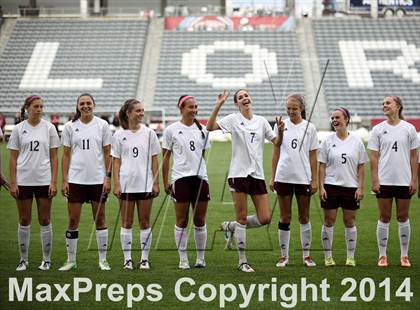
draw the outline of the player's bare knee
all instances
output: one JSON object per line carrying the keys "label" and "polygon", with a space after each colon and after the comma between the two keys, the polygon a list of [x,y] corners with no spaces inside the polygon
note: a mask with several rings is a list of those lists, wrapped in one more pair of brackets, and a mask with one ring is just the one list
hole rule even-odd
{"label": "player's bare knee", "polygon": [[386,215],[381,215],[379,219],[382,223],[389,223],[391,219],[391,216],[389,215],[390,216]]}
{"label": "player's bare knee", "polygon": [[406,215],[397,215],[397,221],[401,223],[406,222],[408,220],[408,216]]}
{"label": "player's bare knee", "polygon": [[289,215],[285,216],[281,216],[280,218],[280,222],[283,223],[290,223],[291,221],[291,216]]}
{"label": "player's bare knee", "polygon": [[205,219],[203,218],[196,218],[198,219],[194,219],[194,225],[197,227],[201,227],[205,225]]}
{"label": "player's bare knee", "polygon": [[180,228],[186,228],[188,224],[188,219],[180,219],[182,220],[177,220],[176,222],[176,226]]}
{"label": "player's bare knee", "polygon": [[270,223],[271,221],[271,217],[269,215],[265,215],[260,218],[259,219],[260,224],[262,225],[266,225]]}
{"label": "player's bare knee", "polygon": [[309,221],[309,217],[307,216],[299,216],[299,223],[302,224],[307,224]]}
{"label": "player's bare knee", "polygon": [[48,226],[50,223],[50,218],[48,217],[46,218],[39,218],[39,220],[38,221],[41,226]]}
{"label": "player's bare knee", "polygon": [[143,220],[144,221],[140,221],[140,229],[143,230],[148,229],[150,226],[149,221]]}
{"label": "player's bare knee", "polygon": [[74,230],[78,228],[79,220],[80,219],[75,217],[71,217],[69,218],[69,222],[68,226],[69,230]]}
{"label": "player's bare knee", "polygon": [[31,219],[29,218],[20,218],[19,220],[19,224],[22,226],[27,226],[31,224]]}

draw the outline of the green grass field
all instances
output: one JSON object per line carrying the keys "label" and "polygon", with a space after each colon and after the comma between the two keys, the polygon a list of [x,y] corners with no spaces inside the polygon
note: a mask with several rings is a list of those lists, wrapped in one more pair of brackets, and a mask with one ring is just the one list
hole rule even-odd
{"label": "green grass field", "polygon": [[[280,270],[274,266],[279,256],[277,225],[279,215],[278,206],[274,208],[272,224],[267,227],[247,231],[247,259],[257,271],[252,274],[245,274],[236,270],[237,262],[237,252],[224,250],[223,234],[217,229],[223,220],[235,218],[230,196],[227,190],[223,203],[221,197],[225,176],[230,160],[230,143],[214,143],[207,157],[211,195],[207,218],[208,240],[206,256],[207,268],[198,270],[194,269],[183,271],[177,269],[178,257],[173,238],[174,210],[172,203],[168,200],[163,204],[165,196],[163,192],[154,202],[152,218],[153,228],[153,245],[150,255],[152,269],[148,271],[135,270],[127,272],[122,269],[123,256],[119,239],[120,221],[118,215],[118,202],[112,195],[107,204],[107,221],[110,234],[110,245],[108,260],[113,268],[109,273],[98,270],[95,234],[90,206],[85,205],[79,229],[78,268],[76,272],[60,273],[56,270],[66,260],[65,243],[65,234],[67,219],[66,201],[59,193],[53,202],[52,218],[54,239],[51,271],[45,272],[36,270],[42,258],[36,210],[34,206],[30,250],[30,270],[21,274],[14,271],[19,258],[17,240],[17,209],[14,201],[4,189],[0,193],[0,309],[72,309],[77,308],[102,309],[127,308],[127,284],[139,284],[146,288],[147,284],[156,283],[161,286],[162,299],[156,303],[145,298],[132,304],[134,309],[219,309],[220,287],[224,287],[227,295],[232,295],[225,284],[232,283],[237,289],[237,296],[233,302],[226,302],[226,309],[237,308],[244,302],[238,285],[242,283],[247,291],[254,284],[267,284],[271,287],[258,295],[258,287],[253,293],[248,309],[279,309],[288,305],[298,309],[420,309],[420,201],[417,197],[413,198],[410,212],[411,232],[410,257],[413,267],[409,269],[399,267],[399,244],[395,216],[391,223],[388,255],[391,266],[385,269],[376,267],[377,252],[376,235],[377,207],[375,197],[369,194],[370,184],[369,169],[366,169],[365,198],[357,215],[358,241],[356,254],[357,268],[349,268],[344,266],[346,256],[343,226],[340,213],[334,234],[334,257],[338,266],[326,269],[323,265],[323,255],[320,238],[322,215],[317,195],[312,197],[311,220],[313,229],[312,256],[319,266],[309,269],[302,266],[297,211],[294,207],[291,231],[290,266]],[[9,302],[9,278],[15,278],[21,283],[26,276],[33,279],[33,301],[13,302]],[[35,288],[40,282],[52,285],[51,298],[56,298],[57,291],[53,284],[70,284],[67,293],[73,302],[43,302],[35,301],[36,294],[43,287]],[[111,301],[106,288],[101,291],[101,301],[95,301],[95,284],[114,284],[121,284],[125,292],[119,301]],[[80,294],[80,301],[73,301],[73,281],[74,277],[88,277],[94,285],[91,293]],[[195,285],[183,284],[181,291],[186,296],[193,292],[197,294],[189,303],[178,300],[174,290],[175,284],[182,276],[194,279]],[[204,301],[197,295],[202,284],[212,284],[216,288],[214,301]],[[413,296],[409,302],[403,297],[396,297],[397,289],[405,278],[409,278]],[[302,298],[301,278],[306,278],[307,282],[318,286],[317,301],[313,301],[312,290],[307,290],[306,299]],[[357,285],[351,295],[356,301],[341,301],[342,296],[351,287],[350,283],[341,284],[345,278],[353,278]],[[133,260],[138,261],[140,257],[137,222],[133,230]],[[270,178],[271,145],[267,145],[265,152],[265,166],[266,178]],[[329,301],[322,301],[319,287],[324,278],[330,286],[327,292]],[[190,264],[195,261],[193,231],[190,229],[189,246]],[[7,177],[8,158],[6,146],[2,144],[3,171]],[[200,289],[211,299],[212,291],[209,287]],[[270,207],[274,205],[275,195],[270,192]],[[249,213],[254,213],[253,204],[249,204]],[[389,285],[379,286],[388,277]],[[276,294],[271,293],[273,285],[277,285]],[[296,302],[288,301],[293,296]]]}

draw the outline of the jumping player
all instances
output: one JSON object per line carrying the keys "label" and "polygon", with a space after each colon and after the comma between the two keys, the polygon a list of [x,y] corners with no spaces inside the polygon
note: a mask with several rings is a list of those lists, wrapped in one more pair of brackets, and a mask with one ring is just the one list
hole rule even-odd
{"label": "jumping player", "polygon": [[157,196],[159,192],[158,167],[158,161],[157,157],[160,151],[160,145],[155,132],[141,123],[144,116],[144,109],[142,104],[136,99],[129,99],[124,103],[119,112],[119,118],[122,129],[118,130],[113,137],[111,154],[113,158],[114,186],[114,193],[119,199],[122,224],[120,235],[120,240],[124,255],[124,260],[123,269],[133,269],[133,263],[131,255],[132,233],[132,228],[134,216],[134,207],[137,206],[138,215],[140,226],[141,259],[139,265],[141,269],[150,269],[149,256],[149,252],[152,241],[152,231],[149,222],[153,198]]}
{"label": "jumping player", "polygon": [[[57,150],[60,145],[60,141],[54,126],[41,118],[43,113],[43,99],[36,95],[27,97],[21,111],[22,121],[14,127],[8,145],[10,153],[9,165],[10,171],[10,193],[16,200],[19,215],[18,236],[20,260],[16,270],[21,271],[27,270],[29,265],[28,254],[30,235],[30,227],[32,215],[32,203],[34,195],[36,200],[38,209],[38,220],[41,227],[41,240],[43,259],[38,269],[46,271],[50,269],[51,265],[52,234],[51,213],[52,198],[56,195],[56,187],[58,163]],[[25,112],[28,112],[28,117],[25,121]]]}

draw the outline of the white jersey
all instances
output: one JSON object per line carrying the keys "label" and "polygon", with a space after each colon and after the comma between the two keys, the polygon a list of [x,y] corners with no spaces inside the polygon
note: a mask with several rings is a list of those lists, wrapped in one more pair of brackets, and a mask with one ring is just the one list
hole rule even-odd
{"label": "white jersey", "polygon": [[56,129],[52,124],[45,120],[41,119],[40,123],[34,127],[26,120],[14,126],[8,144],[8,149],[14,150],[18,150],[17,167],[17,173],[16,177],[18,185],[25,186],[42,186],[49,185],[51,181],[51,173],[50,148],[59,148],[60,142]]}
{"label": "white jersey", "polygon": [[65,124],[62,134],[62,144],[67,147],[71,147],[71,157],[68,175],[68,182],[78,184],[103,184],[106,172],[105,169],[103,151],[103,147],[111,144],[111,133],[107,122],[95,116],[88,124],[85,124],[78,119],[74,122],[70,121]]}
{"label": "white jersey", "polygon": [[205,160],[202,156],[203,150],[210,147],[207,130],[203,125],[202,132],[195,123],[189,127],[178,121],[177,121],[166,128],[163,133],[163,137],[162,148],[169,150],[173,153],[172,176],[172,183],[181,178],[191,176],[197,176],[204,180],[208,180]]}
{"label": "white jersey", "polygon": [[380,185],[409,186],[411,179],[410,151],[420,147],[420,143],[414,126],[402,119],[397,125],[393,126],[384,121],[374,126],[370,134],[368,142],[368,149],[379,152],[378,175]]}
{"label": "white jersey", "polygon": [[143,125],[135,133],[130,130],[119,129],[114,135],[112,139],[112,145],[111,154],[113,157],[121,159],[121,163],[119,175],[121,190],[122,193],[137,193],[152,192],[154,179],[152,171],[152,156],[159,154],[160,150],[160,144],[155,132],[153,130]]}
{"label": "white jersey", "polygon": [[[311,123],[307,126],[308,122],[304,120],[298,124],[294,124],[289,118],[284,121],[285,124],[282,143],[280,147],[280,155],[276,171],[275,182],[309,185],[311,180],[315,177],[311,175],[309,152],[318,149],[318,140],[315,126]],[[300,153],[299,151],[305,132],[306,126],[307,130]],[[274,126],[274,131],[277,135],[278,130],[277,126]]]}
{"label": "white jersey", "polygon": [[362,141],[358,137],[349,134],[344,141],[337,137],[336,133],[333,133],[325,138],[321,145],[318,154],[318,162],[326,164],[325,178],[324,181],[325,184],[334,185],[345,187],[356,188],[358,187],[358,166],[367,162],[367,154]]}
{"label": "white jersey", "polygon": [[267,120],[260,116],[256,115],[250,120],[246,118],[240,113],[235,113],[226,116],[216,122],[224,133],[231,133],[232,137],[232,155],[228,177],[231,178],[244,177],[251,176],[257,179],[264,179],[263,158],[264,145],[265,139],[271,141],[276,137]]}

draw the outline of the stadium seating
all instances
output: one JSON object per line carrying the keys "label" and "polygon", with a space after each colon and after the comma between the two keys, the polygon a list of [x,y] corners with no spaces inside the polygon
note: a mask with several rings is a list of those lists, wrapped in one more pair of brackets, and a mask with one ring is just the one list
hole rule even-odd
{"label": "stadium seating", "polygon": [[[224,87],[234,91],[240,88],[247,88],[254,100],[254,112],[273,120],[276,114],[284,111],[283,99],[285,95],[291,92],[304,92],[302,67],[299,61],[299,50],[295,32],[204,32],[164,31],[154,102],[155,107],[162,107],[166,109],[166,117],[178,117],[179,112],[176,108],[177,99],[183,94],[189,94],[195,96],[199,104],[199,118],[207,118],[211,112],[218,93],[222,91]],[[220,112],[221,116],[237,111],[232,96]],[[274,101],[264,64],[265,59],[269,70],[278,101],[277,106]]]}
{"label": "stadium seating", "polygon": [[313,26],[318,55],[321,60],[321,65],[325,63],[326,59],[330,59],[330,66],[325,79],[325,87],[327,100],[330,110],[340,106],[348,107],[352,113],[356,113],[361,117],[382,117],[381,106],[382,100],[385,95],[397,95],[403,98],[404,112],[408,117],[420,117],[420,38],[419,34],[420,24],[420,19],[384,19],[380,20],[364,19],[324,19],[313,21]]}
{"label": "stadium seating", "polygon": [[3,112],[17,112],[27,94],[35,93],[41,95],[45,100],[45,112],[58,112],[62,114],[75,110],[75,101],[78,95],[84,92],[90,92],[96,99],[98,112],[107,112],[116,111],[125,99],[136,95],[137,86],[148,25],[146,21],[132,20],[41,20],[19,19],[12,33],[5,49],[0,59],[0,104]]}

